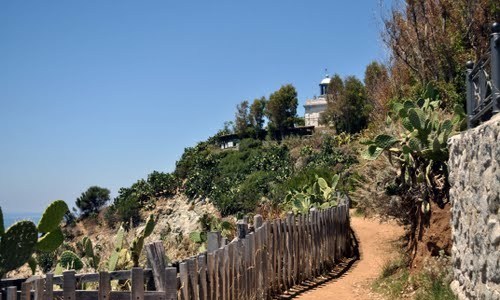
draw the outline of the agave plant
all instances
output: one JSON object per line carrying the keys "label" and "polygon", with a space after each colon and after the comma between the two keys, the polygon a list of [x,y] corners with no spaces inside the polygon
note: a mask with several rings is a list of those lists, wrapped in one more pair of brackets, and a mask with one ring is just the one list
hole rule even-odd
{"label": "agave plant", "polygon": [[36,269],[36,261],[32,256],[36,249],[45,252],[50,252],[54,251],[62,244],[64,237],[59,225],[64,215],[69,210],[67,205],[63,200],[58,200],[51,203],[44,212],[37,227],[33,222],[25,220],[17,222],[5,230],[2,211],[0,206],[0,279],[8,272],[16,269],[29,261],[32,270]]}

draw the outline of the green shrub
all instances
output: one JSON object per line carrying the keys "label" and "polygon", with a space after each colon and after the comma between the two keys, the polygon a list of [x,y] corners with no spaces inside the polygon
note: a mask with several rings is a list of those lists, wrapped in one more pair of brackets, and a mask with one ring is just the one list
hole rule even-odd
{"label": "green shrub", "polygon": [[355,153],[350,153],[346,150],[343,150],[337,147],[346,143],[345,140],[350,140],[350,135],[344,134],[340,136],[332,136],[328,135],[323,138],[321,146],[319,152],[315,152],[310,155],[309,154],[307,167],[311,168],[312,167],[318,168],[319,167],[334,167],[338,165],[341,165],[339,169],[343,170],[358,162],[354,154]]}
{"label": "green shrub", "polygon": [[127,226],[136,226],[140,221],[140,212],[141,204],[136,194],[132,188],[121,188],[118,193],[119,194],[115,199],[112,208],[110,208],[110,216],[113,212],[117,216],[119,221],[123,222]]}
{"label": "green shrub", "polygon": [[155,196],[170,196],[175,194],[177,189],[179,185],[179,182],[175,175],[169,173],[165,173],[154,171],[148,175],[147,182],[150,185],[151,191]]}

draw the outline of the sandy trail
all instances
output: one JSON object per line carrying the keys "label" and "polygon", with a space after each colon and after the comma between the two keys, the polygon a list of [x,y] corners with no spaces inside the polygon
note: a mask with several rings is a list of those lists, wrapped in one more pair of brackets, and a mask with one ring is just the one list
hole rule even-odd
{"label": "sandy trail", "polygon": [[294,298],[304,300],[335,299],[349,300],[352,299],[360,300],[367,299],[384,299],[370,289],[374,280],[380,275],[382,268],[385,263],[396,255],[396,250],[393,243],[403,235],[403,228],[393,223],[380,223],[378,219],[367,219],[360,217],[351,217],[351,223],[353,228],[359,240],[360,246],[361,259],[352,266],[348,272],[339,278],[314,289],[306,292]]}

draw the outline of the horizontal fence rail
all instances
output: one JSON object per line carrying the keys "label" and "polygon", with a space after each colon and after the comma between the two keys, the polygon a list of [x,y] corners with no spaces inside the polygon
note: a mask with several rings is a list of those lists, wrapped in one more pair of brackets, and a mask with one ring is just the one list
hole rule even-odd
{"label": "horizontal fence rail", "polygon": [[467,62],[466,81],[466,94],[468,122],[468,128],[474,127],[483,121],[490,119],[492,115],[500,111],[500,23],[494,23],[492,27],[492,32],[490,42],[490,52],[479,60],[475,65],[472,61]]}
{"label": "horizontal fence rail", "polygon": [[[149,269],[135,268],[127,271],[107,272],[88,274],[77,274],[73,271],[65,271],[61,277],[48,274],[43,278],[35,277],[23,281],[2,280],[0,299],[11,300],[23,299],[48,300],[54,299],[77,300],[97,299],[106,300],[142,299],[167,300],[179,299],[188,300],[194,299],[209,300],[268,299],[283,293],[296,285],[315,278],[328,271],[343,258],[352,256],[354,249],[349,223],[349,215],[348,204],[323,210],[312,209],[307,215],[295,215],[291,212],[283,219],[264,221],[260,215],[255,215],[252,227],[244,220],[238,222],[238,236],[230,242],[225,241],[218,232],[208,233],[208,251],[180,262],[174,267],[167,267],[165,260],[165,250],[161,241],[146,245]],[[112,290],[113,281],[129,286],[125,292]]]}

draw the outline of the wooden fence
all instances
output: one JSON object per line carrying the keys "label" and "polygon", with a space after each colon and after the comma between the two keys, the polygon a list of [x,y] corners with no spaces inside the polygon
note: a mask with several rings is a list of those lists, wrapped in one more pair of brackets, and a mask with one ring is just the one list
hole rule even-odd
{"label": "wooden fence", "polygon": [[[319,211],[313,209],[309,214],[295,216],[290,212],[286,218],[264,222],[260,215],[255,216],[252,228],[244,221],[238,221],[238,237],[228,243],[217,234],[210,234],[208,251],[179,263],[174,267],[166,267],[163,245],[159,241],[146,246],[148,262],[152,269],[134,268],[130,271],[106,272],[91,274],[77,274],[73,271],[65,271],[61,277],[49,274],[44,278],[32,278],[20,283],[20,290],[15,286],[3,288],[3,299],[10,300],[48,299],[83,300],[91,299],[112,300],[130,299],[135,300],[149,299],[154,300],[190,299],[213,300],[258,299],[269,299],[286,291],[295,285],[314,278],[329,270],[341,259],[353,255],[353,246],[349,224],[349,213],[347,204]],[[129,291],[115,291],[111,288],[113,280],[125,281],[131,286]],[[83,290],[82,285],[93,281],[96,290]],[[3,280],[0,288],[5,285],[16,280]],[[53,287],[58,285],[63,288],[55,291]]]}

